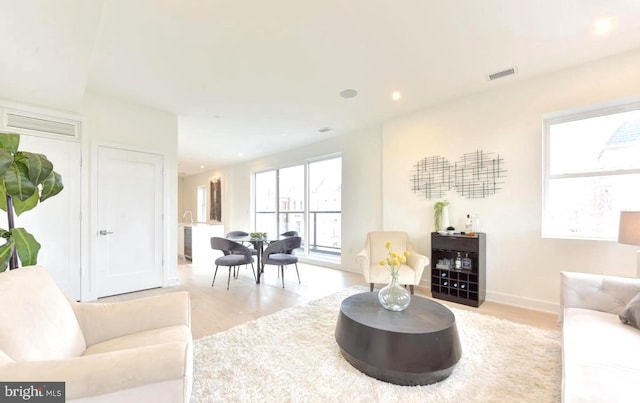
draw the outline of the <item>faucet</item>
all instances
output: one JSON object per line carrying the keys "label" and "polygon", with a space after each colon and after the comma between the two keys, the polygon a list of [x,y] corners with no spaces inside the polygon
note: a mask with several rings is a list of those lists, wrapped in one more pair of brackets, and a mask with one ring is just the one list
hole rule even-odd
{"label": "faucet", "polygon": [[187,210],[187,211],[184,212],[183,217],[184,219],[188,213],[190,217],[190,223],[193,224],[193,221],[192,212]]}

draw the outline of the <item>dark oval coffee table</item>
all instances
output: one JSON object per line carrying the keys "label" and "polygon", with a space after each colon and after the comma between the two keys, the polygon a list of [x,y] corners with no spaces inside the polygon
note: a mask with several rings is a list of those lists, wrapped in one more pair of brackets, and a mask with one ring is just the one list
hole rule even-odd
{"label": "dark oval coffee table", "polygon": [[454,315],[448,308],[434,301],[412,295],[411,304],[405,311],[399,312],[388,311],[378,303],[377,292],[365,292],[348,297],[342,302],[335,332],[335,338],[345,359],[357,369],[370,376],[380,380],[399,385],[426,385],[441,381],[450,375],[461,356],[461,348]]}

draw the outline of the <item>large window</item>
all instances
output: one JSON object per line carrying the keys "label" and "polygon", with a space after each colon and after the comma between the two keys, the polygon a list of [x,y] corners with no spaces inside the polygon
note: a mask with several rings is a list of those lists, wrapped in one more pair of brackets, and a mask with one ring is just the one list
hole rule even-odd
{"label": "large window", "polygon": [[276,214],[277,197],[276,188],[276,175],[277,171],[267,171],[255,174],[255,223],[256,231],[265,232],[270,235],[274,235],[278,233],[277,229]]}
{"label": "large window", "polygon": [[304,236],[305,208],[305,165],[298,165],[278,170],[278,195],[279,205],[278,212],[279,216],[278,227],[278,233],[282,233],[290,231],[296,231],[300,236]]}
{"label": "large window", "polygon": [[313,250],[319,253],[340,254],[341,244],[341,180],[342,174],[340,158],[326,160],[309,163],[309,210],[310,244],[313,245]]}
{"label": "large window", "polygon": [[255,175],[255,231],[266,232],[272,237],[290,231],[296,231],[303,238],[302,253],[322,257],[339,257],[341,249],[341,158],[334,158],[312,161],[299,165],[257,173]]}
{"label": "large window", "polygon": [[615,240],[617,236],[619,212],[626,209],[640,210],[640,199],[637,195],[640,184],[640,102],[553,117],[545,120],[545,162],[543,236],[548,237]]}

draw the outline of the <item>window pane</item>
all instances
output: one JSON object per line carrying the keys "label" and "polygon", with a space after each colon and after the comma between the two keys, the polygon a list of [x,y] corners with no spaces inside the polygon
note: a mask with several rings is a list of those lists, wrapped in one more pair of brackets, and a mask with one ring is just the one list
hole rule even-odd
{"label": "window pane", "polygon": [[304,166],[301,165],[279,170],[279,202],[280,211],[304,211]]}
{"label": "window pane", "polygon": [[640,110],[625,112],[549,125],[550,175],[584,172],[636,168],[640,168],[640,160],[638,156],[640,152]]}
{"label": "window pane", "polygon": [[340,255],[341,251],[341,214],[319,212],[315,212],[310,215],[310,233],[313,242],[310,242],[310,252],[316,252],[325,254]]}
{"label": "window pane", "polygon": [[275,212],[276,208],[276,171],[268,171],[255,174],[255,193],[256,212]]}
{"label": "window pane", "polygon": [[310,163],[309,167],[310,211],[341,211],[341,157],[335,159],[327,160]]}
{"label": "window pane", "polygon": [[305,173],[304,164],[292,167],[286,168],[279,170],[279,207],[280,215],[278,232],[281,233],[288,231],[297,231],[302,238],[304,232],[304,208],[305,194],[304,190],[305,182]]}
{"label": "window pane", "polygon": [[310,232],[309,247],[311,252],[332,253],[340,254],[341,248],[341,181],[342,177],[341,158],[309,163],[309,222]]}
{"label": "window pane", "polygon": [[640,202],[635,194],[640,178],[640,173],[631,175],[614,175],[550,180],[546,211],[546,229],[549,235],[589,238],[616,239],[620,209],[640,209]]}
{"label": "window pane", "polygon": [[256,223],[255,230],[258,232],[263,232],[267,233],[269,237],[277,237],[276,222],[276,213],[256,213]]}
{"label": "window pane", "polygon": [[279,233],[282,233],[290,231],[294,231],[298,232],[298,236],[303,237],[303,247],[304,245],[304,213],[302,212],[297,213],[287,212],[281,212],[279,215]]}

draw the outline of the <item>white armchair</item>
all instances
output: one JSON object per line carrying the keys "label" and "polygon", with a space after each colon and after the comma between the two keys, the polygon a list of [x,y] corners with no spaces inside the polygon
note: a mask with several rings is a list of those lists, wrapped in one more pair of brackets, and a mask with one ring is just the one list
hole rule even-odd
{"label": "white armchair", "polygon": [[191,394],[193,366],[192,335],[190,328],[190,305],[188,292],[176,292],[122,303],[78,303],[65,297],[44,268],[37,265],[0,273],[0,378],[4,381],[65,381],[66,402],[188,402]]}
{"label": "white armchair", "polygon": [[424,269],[429,263],[429,259],[425,256],[417,253],[412,247],[410,243],[406,232],[394,231],[377,231],[368,233],[365,245],[361,252],[355,257],[361,268],[366,282],[370,284],[370,290],[373,291],[374,284],[388,283],[391,279],[389,271],[384,267],[379,265],[380,260],[386,259],[388,255],[388,250],[384,247],[387,241],[392,242],[392,249],[401,254],[405,249],[410,252],[406,264],[402,264],[399,271],[399,283],[405,285],[409,285],[412,295],[414,292],[414,285],[419,285]]}

